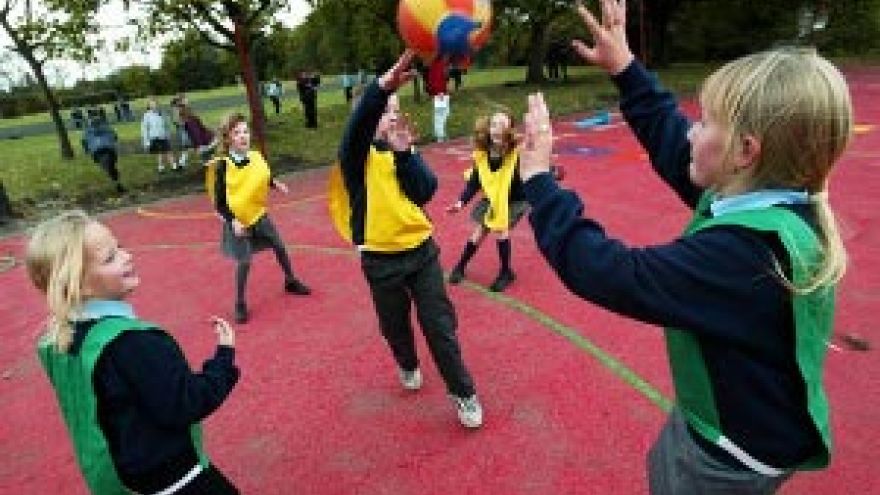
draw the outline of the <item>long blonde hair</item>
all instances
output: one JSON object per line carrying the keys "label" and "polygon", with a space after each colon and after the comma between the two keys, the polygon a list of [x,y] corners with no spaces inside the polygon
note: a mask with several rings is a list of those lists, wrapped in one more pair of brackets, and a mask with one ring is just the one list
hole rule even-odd
{"label": "long blonde hair", "polygon": [[853,132],[853,111],[848,86],[841,72],[812,49],[788,47],[775,49],[747,56],[724,65],[708,78],[701,91],[701,105],[708,116],[729,131],[724,161],[729,162],[736,145],[745,136],[755,136],[760,144],[760,152],[749,180],[750,189],[777,188],[795,188],[807,191],[816,214],[824,256],[807,284],[796,287],[786,280],[790,288],[800,294],[838,282],[845,272],[847,257],[828,198],[828,178],[831,170],[850,142]]}
{"label": "long blonde hair", "polygon": [[46,296],[49,318],[45,336],[59,352],[66,352],[72,343],[73,335],[71,321],[76,316],[75,312],[83,303],[82,290],[87,258],[86,245],[86,227],[95,220],[82,211],[76,210],[62,213],[55,217],[40,223],[34,230],[27,245],[26,264],[28,274],[34,286]]}

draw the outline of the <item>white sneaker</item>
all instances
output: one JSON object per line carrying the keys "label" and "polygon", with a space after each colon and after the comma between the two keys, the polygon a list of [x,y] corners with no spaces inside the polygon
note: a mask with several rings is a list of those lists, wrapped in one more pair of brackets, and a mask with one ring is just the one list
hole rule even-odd
{"label": "white sneaker", "polygon": [[414,369],[416,370],[408,371],[399,368],[399,378],[404,389],[414,391],[418,390],[422,387],[423,379],[419,368]]}
{"label": "white sneaker", "polygon": [[483,422],[483,413],[482,408],[476,395],[474,394],[467,398],[463,398],[452,395],[449,395],[456,407],[459,420],[464,427],[471,428],[479,428]]}

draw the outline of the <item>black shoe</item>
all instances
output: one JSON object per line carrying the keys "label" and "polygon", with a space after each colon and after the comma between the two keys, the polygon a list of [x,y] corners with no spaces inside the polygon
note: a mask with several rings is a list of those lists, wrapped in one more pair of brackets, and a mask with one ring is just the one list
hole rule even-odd
{"label": "black shoe", "polygon": [[502,270],[497,277],[493,282],[489,288],[490,291],[495,292],[501,292],[505,290],[515,279],[515,275],[512,271],[506,270]]}
{"label": "black shoe", "polygon": [[302,282],[295,278],[286,281],[284,287],[286,292],[298,295],[307,295],[311,294],[311,289],[302,283]]}
{"label": "black shoe", "polygon": [[235,322],[239,324],[243,324],[247,322],[249,318],[249,313],[247,307],[245,303],[241,302],[242,303],[236,303],[235,308]]}
{"label": "black shoe", "polygon": [[464,270],[456,266],[450,273],[448,277],[448,282],[455,285],[459,284],[463,280],[464,276]]}
{"label": "black shoe", "polygon": [[126,193],[127,191],[127,189],[122,185],[118,183],[117,182],[116,187],[117,193],[122,194]]}

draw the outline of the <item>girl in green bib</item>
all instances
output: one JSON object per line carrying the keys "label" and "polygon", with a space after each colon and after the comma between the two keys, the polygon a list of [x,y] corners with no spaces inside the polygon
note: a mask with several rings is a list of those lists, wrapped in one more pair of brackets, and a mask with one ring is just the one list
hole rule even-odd
{"label": "girl in green bib", "polygon": [[99,495],[150,494],[238,494],[237,489],[210,463],[202,448],[200,421],[215,411],[226,399],[240,376],[234,361],[234,331],[223,319],[211,318],[218,337],[215,355],[204,363],[201,372],[193,372],[173,337],[155,324],[139,319],[125,300],[140,282],[130,253],[121,247],[109,229],[83,212],[66,212],[37,226],[27,248],[27,271],[34,285],[46,296],[49,315],[47,330],[38,346],[38,355],[54,389],[66,425],[73,442],[76,459],[91,492]]}
{"label": "girl in green bib", "polygon": [[575,193],[560,189],[549,175],[553,131],[542,95],[530,96],[525,142],[520,151],[520,169],[526,197],[532,208],[530,219],[539,248],[567,287],[580,297],[622,315],[664,327],[675,392],[675,405],[648,457],[648,482],[651,494],[773,493],[797,470],[824,468],[829,463],[831,446],[828,403],[821,378],[833,322],[836,286],[845,271],[845,252],[828,200],[828,176],[852,137],[853,114],[848,87],[841,73],[812,49],[779,48],[740,58],[721,67],[706,80],[699,95],[701,114],[696,123],[681,114],[675,99],[632,55],[627,41],[625,1],[601,0],[601,21],[581,5],[577,8],[593,38],[593,47],[577,41],[573,47],[582,57],[606,70],[620,91],[622,115],[648,153],[652,167],[694,213],[681,236],[669,242],[634,248],[609,237],[597,220],[584,217],[585,205]]}

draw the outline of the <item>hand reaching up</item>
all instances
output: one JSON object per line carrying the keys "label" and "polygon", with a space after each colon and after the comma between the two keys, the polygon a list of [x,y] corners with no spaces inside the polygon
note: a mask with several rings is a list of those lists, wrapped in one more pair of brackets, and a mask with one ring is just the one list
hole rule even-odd
{"label": "hand reaching up", "polygon": [[628,43],[626,35],[626,0],[600,0],[602,11],[602,19],[601,24],[580,1],[577,5],[577,11],[592,35],[593,41],[593,47],[587,46],[584,42],[577,40],[572,42],[573,49],[584,59],[604,69],[611,75],[616,75],[625,69],[634,58]]}
{"label": "hand reaching up", "polygon": [[416,71],[411,69],[410,67],[416,55],[411,49],[407,49],[401,55],[395,64],[384,74],[380,77],[378,83],[381,88],[389,92],[393,92],[413,79],[416,75]]}
{"label": "hand reaching up", "polygon": [[525,135],[519,150],[519,172],[523,182],[538,174],[550,171],[550,166],[553,138],[549,111],[544,100],[542,93],[537,93],[528,96],[528,110],[524,117]]}

